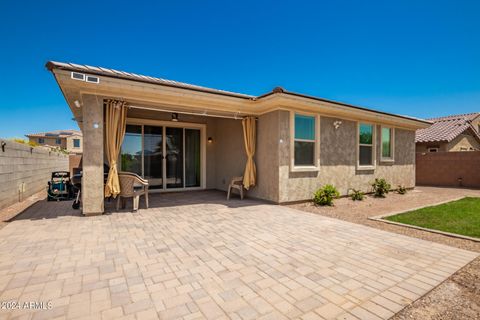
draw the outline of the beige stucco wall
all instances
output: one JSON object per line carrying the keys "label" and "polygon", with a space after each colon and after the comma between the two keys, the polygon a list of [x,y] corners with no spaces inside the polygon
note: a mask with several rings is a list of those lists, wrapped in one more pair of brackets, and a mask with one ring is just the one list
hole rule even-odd
{"label": "beige stucco wall", "polygon": [[447,151],[447,142],[433,142],[429,143],[416,143],[416,152],[421,153],[428,152],[428,149],[431,148],[438,148],[438,152],[443,152]]}
{"label": "beige stucco wall", "polygon": [[[82,153],[83,151],[83,137],[79,135],[75,135],[65,138],[66,144],[66,149],[68,152],[75,153]],[[74,147],[74,141],[75,139],[79,139],[80,141],[80,147],[78,148]]]}
{"label": "beige stucco wall", "polygon": [[[380,134],[377,135],[377,165],[374,171],[357,171],[356,166],[356,122],[343,119],[340,128],[334,129],[333,122],[338,119],[320,116],[320,170],[312,172],[290,172],[290,113],[286,111],[273,111],[257,117],[257,135],[255,160],[257,168],[257,185],[247,192],[248,196],[276,202],[285,202],[311,199],[313,192],[323,185],[329,183],[334,185],[345,195],[350,187],[370,192],[370,184],[376,176],[385,178],[394,186],[401,184],[411,188],[415,185],[414,159],[415,150],[414,131],[395,129],[395,160],[394,164],[380,162]],[[246,159],[241,120],[179,114],[179,121],[183,122],[202,123],[206,125],[206,136],[213,139],[213,143],[206,143],[207,158],[206,169],[207,189],[226,190],[232,177],[243,174]],[[171,120],[171,114],[137,109],[129,111],[128,117],[158,120]],[[376,131],[380,133],[380,125]]]}
{"label": "beige stucco wall", "polygon": [[49,146],[54,147],[59,147],[63,149],[66,149],[67,146],[65,138],[59,138],[61,141],[60,145],[56,143],[57,138],[53,137],[45,137],[43,143],[39,143],[41,138],[36,137],[32,137],[28,139],[30,140],[28,141],[32,141],[39,145]]}
{"label": "beige stucco wall", "polygon": [[448,151],[473,151],[472,148],[475,150],[479,150],[480,148],[480,144],[477,139],[473,137],[473,133],[471,134],[462,134],[458,136],[453,140],[446,145],[447,152]]}
{"label": "beige stucco wall", "polygon": [[[384,178],[394,186],[401,184],[412,188],[415,184],[415,145],[414,141],[415,133],[409,130],[395,129],[395,163],[385,162],[380,162],[380,125],[377,126],[377,146],[376,151],[377,165],[374,170],[357,170],[356,165],[357,152],[356,139],[357,124],[353,121],[325,117],[320,117],[320,171],[298,172],[291,172],[290,167],[290,143],[284,143],[290,139],[290,115],[288,111],[280,111],[280,138],[285,142],[280,145],[280,164],[279,171],[280,179],[279,202],[287,202],[311,199],[314,192],[320,187],[326,184],[333,184],[343,195],[347,194],[349,188],[354,188],[367,192],[371,190],[370,183],[376,178]],[[338,129],[334,129],[333,123],[336,119],[343,121]]]}
{"label": "beige stucco wall", "polygon": [[279,202],[279,162],[280,158],[279,154],[280,150],[279,125],[279,111],[275,111],[259,116],[257,122],[257,131],[256,152],[255,159],[257,171],[257,183],[255,187],[248,191],[248,196],[259,198],[275,202]]}

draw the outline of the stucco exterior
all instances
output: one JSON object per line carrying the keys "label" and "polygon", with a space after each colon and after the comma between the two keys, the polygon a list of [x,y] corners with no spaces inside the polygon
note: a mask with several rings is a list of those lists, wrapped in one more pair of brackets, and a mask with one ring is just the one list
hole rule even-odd
{"label": "stucco exterior", "polygon": [[[259,116],[257,122],[257,135],[255,161],[257,169],[257,185],[246,192],[248,196],[279,203],[311,199],[314,192],[324,184],[334,184],[343,196],[352,188],[359,189],[365,192],[371,191],[370,183],[376,178],[384,178],[394,186],[399,185],[410,187],[415,186],[415,135],[413,130],[395,129],[394,142],[394,162],[384,162],[380,161],[380,134],[376,135],[377,144],[376,153],[377,164],[374,170],[357,170],[356,164],[357,158],[357,121],[320,116],[320,128],[319,143],[320,165],[319,170],[297,172],[291,171],[290,111],[274,111]],[[242,125],[240,120],[190,115],[180,115],[178,120],[184,123],[201,123],[206,125],[206,137],[213,138],[211,143],[206,142],[206,189],[226,190],[232,177],[243,175],[246,159],[244,147]],[[128,118],[171,121],[171,114],[163,112],[151,112],[143,110],[129,110]],[[342,123],[336,130],[333,123],[339,119]],[[381,124],[376,124],[376,131],[380,132]]]}
{"label": "stucco exterior", "polygon": [[[279,111],[279,172],[279,186],[278,203],[311,199],[313,194],[317,189],[326,184],[333,184],[342,195],[346,195],[350,187],[366,192],[371,191],[370,183],[376,178],[385,178],[392,186],[401,185],[408,187],[414,187],[415,183],[415,131],[395,128],[394,157],[394,162],[380,162],[380,134],[376,135],[377,144],[376,153],[377,164],[374,170],[356,170],[357,152],[356,138],[357,122],[343,119],[320,116],[320,166],[318,171],[311,171],[295,172],[290,169],[290,157],[290,111]],[[338,120],[342,122],[339,128],[335,130],[333,122]],[[377,133],[381,125],[377,124]]]}

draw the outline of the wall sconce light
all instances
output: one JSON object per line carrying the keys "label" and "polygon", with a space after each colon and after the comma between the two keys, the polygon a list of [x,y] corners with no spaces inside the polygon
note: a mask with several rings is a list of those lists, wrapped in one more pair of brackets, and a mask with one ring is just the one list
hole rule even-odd
{"label": "wall sconce light", "polygon": [[80,102],[77,100],[76,101],[75,99],[74,104],[77,108],[80,108],[81,106]]}
{"label": "wall sconce light", "polygon": [[1,145],[2,152],[5,152],[5,149],[6,143],[7,142],[3,141],[2,140]]}
{"label": "wall sconce light", "polygon": [[334,122],[333,125],[335,129],[338,129],[342,123],[343,122],[338,120]]}
{"label": "wall sconce light", "polygon": [[213,143],[213,138],[212,137],[208,137],[207,141],[209,144]]}
{"label": "wall sconce light", "polygon": [[178,122],[178,113],[172,113],[172,119],[171,120],[175,122]]}
{"label": "wall sconce light", "polygon": [[93,128],[96,129],[100,128],[99,127],[99,124],[96,122],[93,123]]}

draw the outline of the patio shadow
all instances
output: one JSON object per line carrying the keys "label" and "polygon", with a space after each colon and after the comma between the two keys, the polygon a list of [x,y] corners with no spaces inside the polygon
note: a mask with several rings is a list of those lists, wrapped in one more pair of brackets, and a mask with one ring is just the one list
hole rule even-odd
{"label": "patio shadow", "polygon": [[81,211],[72,209],[72,205],[73,201],[48,201],[45,199],[37,202],[27,208],[17,215],[9,220],[8,222],[19,220],[33,220],[48,219],[52,219],[71,216],[82,217]]}
{"label": "patio shadow", "polygon": [[[242,201],[235,193],[228,201],[226,198],[226,192],[217,190],[203,190],[199,191],[174,192],[162,193],[149,193],[149,208],[163,208],[203,204],[213,204],[222,205],[229,208],[237,208],[267,204],[268,202],[262,200],[245,198]],[[113,198],[110,202],[106,201],[105,204],[105,212],[108,214],[116,213],[115,205],[117,200]],[[126,209],[120,209],[120,212],[131,212],[133,203],[132,199],[127,199]],[[140,199],[139,210],[145,209],[145,201],[143,195]]]}
{"label": "patio shadow", "polygon": [[[215,204],[224,206],[230,208],[236,208],[259,205],[269,203],[261,200],[245,198],[242,201],[236,194],[232,196],[230,200],[226,200],[226,192],[215,190],[202,190],[200,191],[174,192],[166,193],[151,193],[149,197],[149,208],[163,208],[184,206],[200,204]],[[8,221],[9,222],[20,220],[29,220],[52,219],[63,217],[84,217],[80,210],[75,210],[71,208],[73,201],[48,201],[45,199],[35,203]],[[126,209],[115,210],[116,199],[105,199],[105,215],[128,213],[132,212],[132,199],[127,199]],[[145,209],[145,202],[143,197],[140,198],[140,210]]]}

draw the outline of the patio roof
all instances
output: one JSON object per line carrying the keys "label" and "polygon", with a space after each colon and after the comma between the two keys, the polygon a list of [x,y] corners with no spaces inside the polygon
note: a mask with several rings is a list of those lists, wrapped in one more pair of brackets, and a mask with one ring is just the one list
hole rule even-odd
{"label": "patio roof", "polygon": [[[74,101],[80,99],[82,94],[88,93],[101,96],[125,99],[137,105],[156,105],[164,109],[168,106],[181,109],[182,107],[200,110],[206,115],[208,111],[219,112],[232,115],[260,115],[277,109],[299,110],[313,112],[350,119],[363,119],[369,121],[390,124],[413,129],[424,128],[431,124],[429,121],[412,117],[390,113],[288,91],[280,87],[275,88],[266,94],[255,96],[211,88],[170,80],[131,73],[107,68],[69,63],[49,61],[46,66],[55,76],[64,94],[66,99],[77,118],[76,110],[73,106]],[[73,72],[102,77],[102,80],[95,84],[73,79],[71,73]],[[152,95],[146,100],[147,94]]]}

